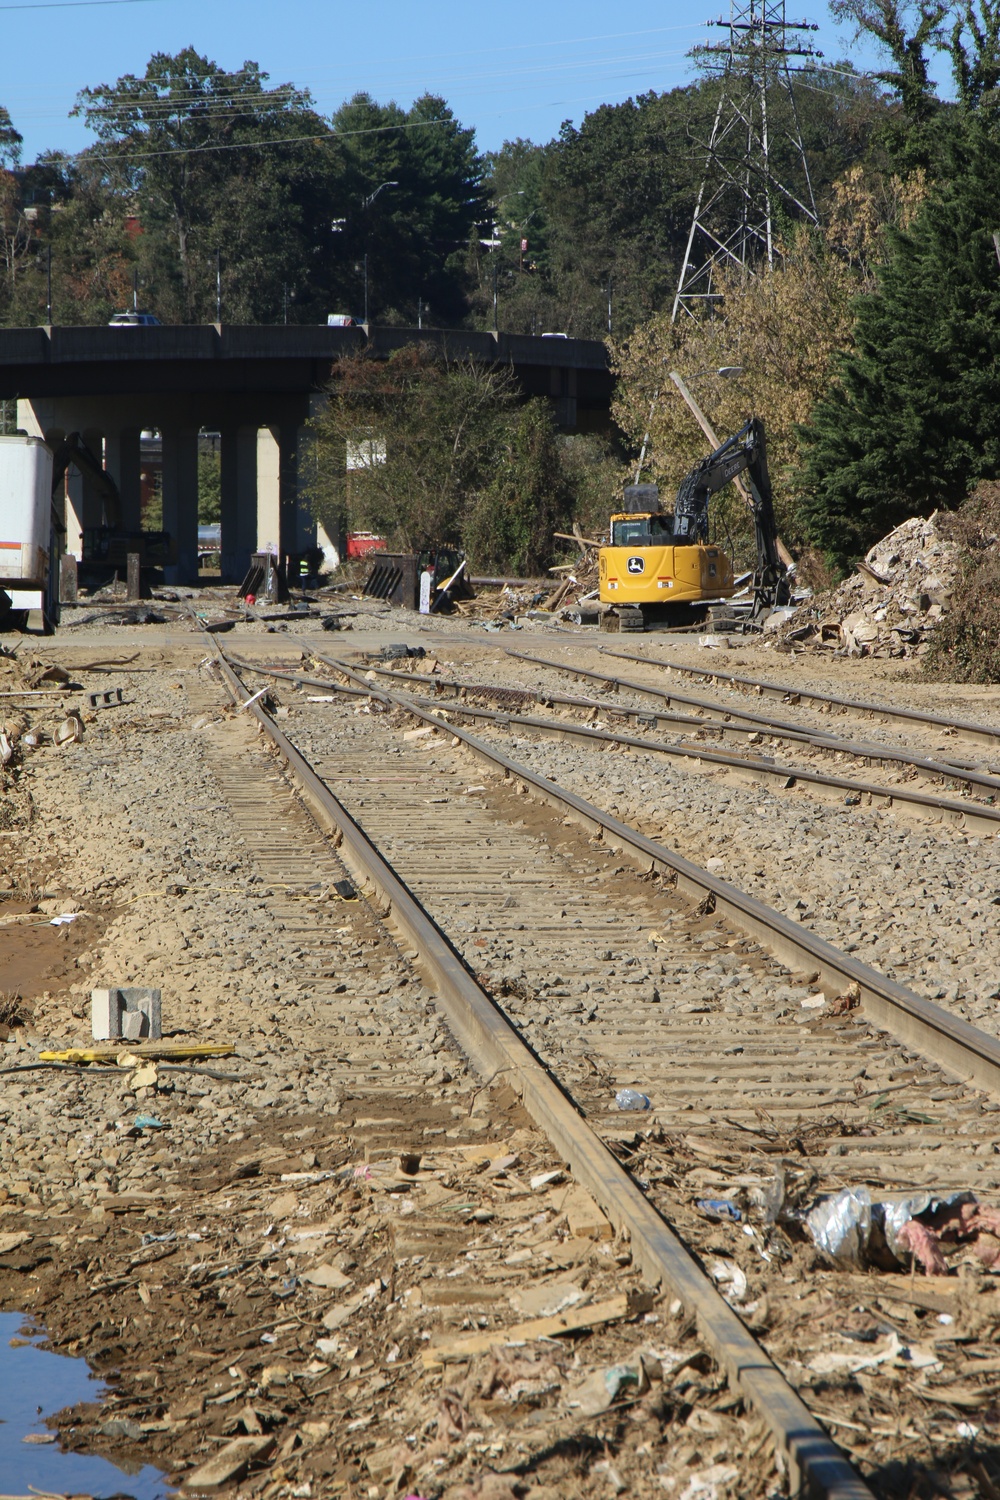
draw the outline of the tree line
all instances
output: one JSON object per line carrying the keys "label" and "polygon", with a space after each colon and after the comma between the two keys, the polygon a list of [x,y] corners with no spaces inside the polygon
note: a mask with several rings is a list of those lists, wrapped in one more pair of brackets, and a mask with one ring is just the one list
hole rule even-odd
{"label": "tree line", "polygon": [[[443,99],[427,94],[406,107],[359,94],[325,118],[304,89],[273,84],[255,62],[229,73],[193,51],[153,57],[143,74],[83,89],[77,102],[95,143],[70,159],[49,153],[25,165],[15,121],[0,108],[0,323],[33,324],[49,315],[57,322],[102,322],[133,299],[168,322],[214,322],[220,275],[223,319],[234,322],[324,322],[329,312],[362,313],[366,286],[372,319],[609,338],[618,379],[614,431],[606,441],[561,439],[544,407],[523,406],[502,380],[471,369],[448,376],[416,348],[383,377],[361,367],[342,383],[358,431],[384,424],[393,461],[348,486],[341,461],[350,435],[332,418],[317,441],[331,444],[324,504],[420,540],[466,540],[483,566],[541,566],[550,556],[549,523],[583,518],[584,531],[598,530],[648,431],[650,473],[670,492],[704,451],[704,439],[665,377],[674,367],[687,377],[720,433],[736,429],[752,411],[766,420],[782,533],[818,579],[847,566],[904,516],[959,504],[979,480],[997,477],[1000,346],[1000,0],[834,0],[833,11],[875,42],[883,62],[872,75],[817,62],[796,78],[797,108],[819,213],[818,226],[778,216],[775,264],[727,271],[712,314],[671,322],[672,301],[721,82],[716,76],[598,108],[545,144],[519,139],[485,155]],[[441,440],[421,445],[407,425],[398,391],[426,421],[433,414]],[[788,138],[777,101],[772,137],[779,176]],[[723,502],[718,513],[740,544],[740,507]],[[943,94],[932,81],[937,57],[949,61],[952,82]],[[473,423],[464,402],[485,402]]]}
{"label": "tree line", "polygon": [[[598,109],[545,144],[517,140],[484,154],[442,97],[426,94],[406,108],[359,92],[330,117],[321,116],[307,90],[273,83],[254,61],[231,73],[191,49],[151,57],[145,72],[82,89],[75,108],[94,136],[94,144],[70,158],[49,151],[24,164],[16,123],[0,105],[0,323],[29,325],[47,317],[51,261],[51,318],[62,323],[100,323],[131,304],[135,286],[142,306],[169,323],[215,321],[218,275],[225,321],[315,323],[335,311],[361,316],[367,287],[370,315],[382,322],[490,328],[523,333],[553,331],[600,338],[611,328],[626,333],[657,311],[673,290],[720,85],[715,78]],[[849,71],[816,75],[802,98],[803,127],[820,196],[864,153],[884,107],[876,86]]]}

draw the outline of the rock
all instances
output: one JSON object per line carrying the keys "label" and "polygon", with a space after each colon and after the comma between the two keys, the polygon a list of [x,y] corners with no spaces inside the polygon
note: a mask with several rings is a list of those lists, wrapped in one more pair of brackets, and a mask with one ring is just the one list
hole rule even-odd
{"label": "rock", "polygon": [[341,1290],[351,1285],[351,1279],[337,1268],[328,1264],[323,1264],[301,1273],[299,1279],[311,1285],[327,1289]]}
{"label": "rock", "polygon": [[228,1443],[207,1461],[185,1477],[182,1488],[192,1490],[216,1488],[232,1480],[243,1478],[251,1463],[264,1457],[274,1448],[275,1438],[268,1436],[248,1436],[235,1439]]}

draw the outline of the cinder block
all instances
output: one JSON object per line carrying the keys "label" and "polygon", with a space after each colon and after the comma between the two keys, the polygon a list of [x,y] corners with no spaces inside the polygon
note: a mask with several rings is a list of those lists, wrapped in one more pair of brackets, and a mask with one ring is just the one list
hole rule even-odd
{"label": "cinder block", "polygon": [[158,989],[132,986],[92,990],[92,1035],[95,1040],[159,1040],[162,1036],[161,993]]}
{"label": "cinder block", "polygon": [[121,1038],[121,1008],[118,990],[105,988],[92,990],[91,998],[92,1012],[92,1036],[94,1040],[108,1040]]}
{"label": "cinder block", "polygon": [[143,1039],[158,1040],[162,1038],[161,1004],[161,990],[144,987],[125,987],[119,990],[125,1014],[138,1011],[145,1019],[145,1025],[140,1034]]}
{"label": "cinder block", "polygon": [[138,1041],[142,1039],[148,1028],[148,1019],[141,1010],[125,1010],[121,1016],[121,1034],[123,1040],[132,1041]]}

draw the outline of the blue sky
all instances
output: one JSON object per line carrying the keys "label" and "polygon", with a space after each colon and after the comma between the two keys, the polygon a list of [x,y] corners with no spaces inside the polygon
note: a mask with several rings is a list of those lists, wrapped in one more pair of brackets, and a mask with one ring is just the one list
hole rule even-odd
{"label": "blue sky", "polygon": [[[190,44],[229,70],[252,58],[270,74],[272,83],[291,82],[311,89],[319,109],[327,114],[358,89],[405,106],[425,90],[444,95],[463,124],[475,126],[479,148],[488,150],[517,135],[540,141],[552,138],[565,118],[577,122],[600,103],[620,101],[642,91],[674,87],[691,77],[686,52],[706,35],[704,21],[719,14],[720,0],[636,0],[612,6],[605,0],[508,0],[492,7],[470,0],[367,0],[349,5],[313,0],[121,0],[99,4],[1,0],[0,100],[25,138],[25,164],[44,148],[77,151],[91,140],[81,121],[67,118],[79,88],[142,72],[153,51],[176,52]],[[830,62],[849,54],[858,67],[871,64],[870,51],[850,52],[848,35],[831,24],[823,2],[802,7],[821,28],[816,40]]]}

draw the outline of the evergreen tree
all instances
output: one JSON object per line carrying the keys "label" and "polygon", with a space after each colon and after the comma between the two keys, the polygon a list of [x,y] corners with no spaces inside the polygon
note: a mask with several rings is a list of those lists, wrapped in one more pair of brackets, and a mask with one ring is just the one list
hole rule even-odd
{"label": "evergreen tree", "polygon": [[854,350],[841,359],[839,376],[804,427],[801,516],[811,540],[837,565],[844,566],[907,516],[960,504],[976,479],[1000,475],[1000,270],[992,235],[999,223],[1000,154],[996,129],[984,115],[968,117],[963,132],[952,135],[950,173],[934,189],[907,232],[896,232],[875,292],[858,300]]}

